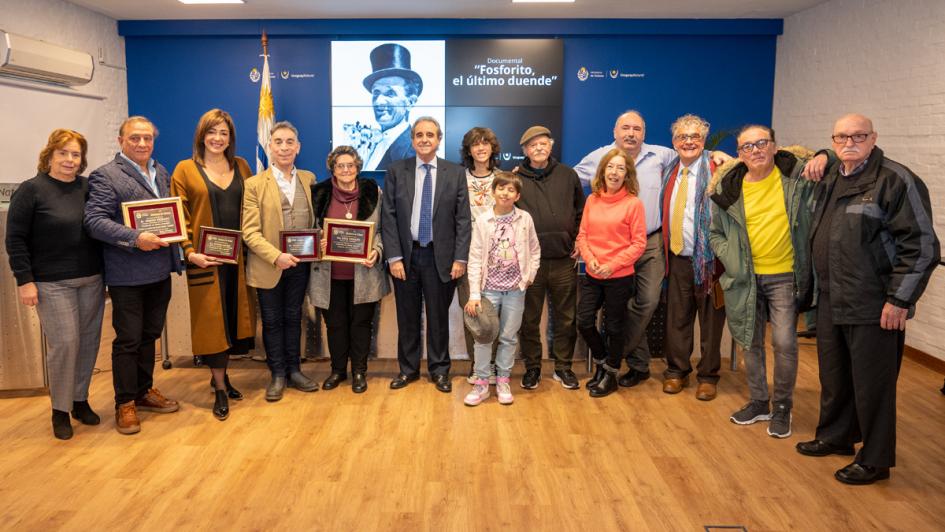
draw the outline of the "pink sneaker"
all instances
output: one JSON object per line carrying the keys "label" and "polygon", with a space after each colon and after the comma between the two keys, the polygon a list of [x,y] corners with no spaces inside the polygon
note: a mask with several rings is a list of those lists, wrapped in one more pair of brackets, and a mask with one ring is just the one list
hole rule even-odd
{"label": "pink sneaker", "polygon": [[466,396],[463,403],[468,406],[474,406],[478,405],[490,396],[488,380],[483,379],[477,379],[472,389]]}
{"label": "pink sneaker", "polygon": [[496,391],[499,403],[503,405],[509,405],[513,403],[514,399],[511,390],[509,377],[498,377],[496,383]]}

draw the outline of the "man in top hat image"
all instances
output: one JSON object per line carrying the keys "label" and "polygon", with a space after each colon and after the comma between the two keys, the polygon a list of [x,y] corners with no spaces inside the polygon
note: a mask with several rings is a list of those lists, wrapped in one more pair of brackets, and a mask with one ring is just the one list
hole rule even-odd
{"label": "man in top hat image", "polygon": [[372,146],[365,160],[364,170],[385,170],[391,162],[416,156],[411,140],[409,112],[416,102],[423,89],[423,83],[421,77],[411,69],[411,58],[409,50],[400,44],[386,43],[373,48],[370,57],[373,72],[363,79],[364,88],[370,92],[375,119],[380,127],[380,135],[375,137],[376,144]]}

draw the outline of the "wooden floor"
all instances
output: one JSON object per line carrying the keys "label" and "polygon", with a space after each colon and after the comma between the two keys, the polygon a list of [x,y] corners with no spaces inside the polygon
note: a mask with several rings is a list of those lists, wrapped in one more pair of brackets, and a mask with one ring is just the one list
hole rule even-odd
{"label": "wooden floor", "polygon": [[[0,399],[0,530],[589,530],[703,530],[714,525],[760,530],[943,530],[945,515],[945,397],[939,391],[943,377],[911,361],[904,361],[899,382],[898,465],[888,482],[855,488],[835,482],[832,472],[848,463],[848,457],[809,458],[796,453],[793,445],[812,436],[817,417],[818,387],[813,342],[803,340],[792,436],[784,441],[766,436],[764,423],[743,427],[732,424],[727,417],[747,400],[744,374],[723,369],[719,398],[709,403],[695,401],[693,387],[676,396],[663,395],[658,377],[604,399],[590,399],[585,391],[566,391],[551,379],[548,366],[538,391],[525,392],[514,384],[515,404],[506,408],[491,400],[475,408],[464,407],[466,361],[454,364],[454,393],[444,396],[425,380],[395,392],[386,387],[396,368],[390,360],[372,363],[367,394],[354,395],[348,386],[307,395],[291,389],[280,403],[268,404],[262,395],[269,376],[263,364],[241,360],[231,371],[232,381],[248,398],[231,404],[231,418],[223,423],[212,418],[208,371],[179,358],[171,371],[156,369],[156,386],[183,404],[178,414],[142,413],[142,433],[127,437],[114,431],[111,376],[106,370],[93,378],[91,404],[104,418],[98,427],[75,426],[75,438],[66,442],[52,438],[47,396]],[[327,362],[306,363],[303,370],[320,380],[328,374]],[[654,376],[663,371],[663,361],[653,361]],[[99,360],[107,368],[107,346]]]}

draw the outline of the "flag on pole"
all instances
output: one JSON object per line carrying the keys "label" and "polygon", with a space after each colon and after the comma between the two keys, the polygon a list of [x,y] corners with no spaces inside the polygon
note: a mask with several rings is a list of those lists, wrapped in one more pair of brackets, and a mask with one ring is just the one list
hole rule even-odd
{"label": "flag on pole", "polygon": [[270,80],[270,73],[268,61],[268,40],[264,31],[262,38],[264,64],[263,66],[259,100],[257,128],[256,167],[256,172],[261,173],[267,168],[270,154],[268,150],[271,131],[274,121],[274,108]]}

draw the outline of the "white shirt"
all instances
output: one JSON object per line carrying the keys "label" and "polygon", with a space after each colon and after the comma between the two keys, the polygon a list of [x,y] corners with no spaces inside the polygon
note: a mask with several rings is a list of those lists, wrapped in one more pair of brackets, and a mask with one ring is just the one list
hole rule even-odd
{"label": "white shirt", "polygon": [[[431,164],[430,173],[431,171],[433,189],[431,199],[435,198],[437,171],[437,158],[435,157],[428,163],[424,163],[418,155],[416,158],[415,191],[413,200],[410,227],[412,237],[414,241],[419,241],[419,228],[421,205],[423,193],[423,185],[426,175],[426,171],[423,164]],[[432,216],[433,205],[431,205],[431,214]]]}
{"label": "white shirt", "polygon": [[407,120],[403,120],[394,127],[382,132],[382,137],[379,143],[374,147],[368,160],[364,167],[365,170],[373,170],[377,168],[389,148],[393,143],[409,126]]}
{"label": "white shirt", "polygon": [[[679,256],[691,256],[694,249],[694,232],[695,224],[694,219],[696,198],[697,176],[701,170],[703,159],[699,156],[689,168],[688,178],[686,193],[686,204],[683,219],[683,228],[682,232],[683,240],[683,246]],[[680,161],[679,169],[675,178],[675,183],[668,213],[665,215],[671,217],[678,197],[681,192],[679,185],[682,178],[683,169],[686,168]],[[670,231],[671,229],[671,219],[670,217]]]}
{"label": "white shirt", "polygon": [[291,177],[287,180],[284,173],[275,166],[274,165],[270,167],[276,182],[285,198],[286,198],[291,206],[294,202],[297,179],[297,169],[293,166],[291,173]]}

